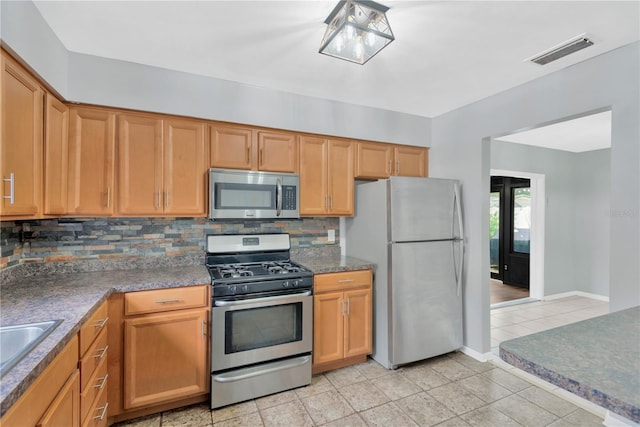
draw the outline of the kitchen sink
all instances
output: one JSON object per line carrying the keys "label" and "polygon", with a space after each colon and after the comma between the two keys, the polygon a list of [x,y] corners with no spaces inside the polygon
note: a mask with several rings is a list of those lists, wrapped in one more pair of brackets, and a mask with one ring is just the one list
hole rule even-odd
{"label": "kitchen sink", "polygon": [[32,350],[63,321],[61,319],[42,322],[0,327],[0,377],[5,374]]}

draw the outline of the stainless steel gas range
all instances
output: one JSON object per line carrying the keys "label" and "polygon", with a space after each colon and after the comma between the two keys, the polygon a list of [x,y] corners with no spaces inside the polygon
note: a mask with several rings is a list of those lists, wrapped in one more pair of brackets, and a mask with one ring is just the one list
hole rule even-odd
{"label": "stainless steel gas range", "polygon": [[311,364],[313,312],[312,286],[314,273],[290,260],[290,242],[288,234],[262,234],[258,235],[207,235],[206,265],[212,278],[211,348],[211,409],[273,393],[309,384],[311,380]]}

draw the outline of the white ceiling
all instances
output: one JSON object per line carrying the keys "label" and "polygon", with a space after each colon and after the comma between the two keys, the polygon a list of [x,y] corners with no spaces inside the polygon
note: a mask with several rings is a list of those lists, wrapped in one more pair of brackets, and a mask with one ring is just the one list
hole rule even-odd
{"label": "white ceiling", "polygon": [[[387,15],[396,40],[364,66],[318,54],[318,49],[325,27],[323,22],[338,1],[299,0],[295,1],[35,1],[35,5],[68,50],[166,68],[300,94],[430,117],[436,116],[637,40],[640,32],[639,1],[633,1],[408,1],[380,0],[390,8]],[[522,61],[522,60],[584,32],[595,45],[545,66]]]}
{"label": "white ceiling", "polygon": [[562,150],[573,152],[582,152],[607,148],[611,147],[611,111],[603,112],[553,124],[500,137],[495,139],[502,141]]}

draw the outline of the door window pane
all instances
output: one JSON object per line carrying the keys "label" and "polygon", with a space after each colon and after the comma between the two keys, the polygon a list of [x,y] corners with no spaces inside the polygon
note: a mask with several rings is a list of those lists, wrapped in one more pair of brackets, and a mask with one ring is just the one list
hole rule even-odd
{"label": "door window pane", "polygon": [[513,235],[512,246],[514,252],[525,253],[530,253],[530,238],[531,216],[531,202],[530,187],[524,187],[522,188],[513,188]]}
{"label": "door window pane", "polygon": [[490,237],[490,272],[497,274],[500,272],[499,268],[500,228],[499,230],[500,218],[500,192],[490,192],[490,231],[489,229]]}

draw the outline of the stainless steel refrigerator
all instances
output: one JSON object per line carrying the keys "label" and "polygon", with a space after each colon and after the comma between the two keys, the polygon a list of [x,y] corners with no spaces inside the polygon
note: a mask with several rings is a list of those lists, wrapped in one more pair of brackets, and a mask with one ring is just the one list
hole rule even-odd
{"label": "stainless steel refrigerator", "polygon": [[373,358],[387,368],[392,369],[405,364],[443,354],[462,347],[462,270],[464,251],[464,241],[459,183],[454,180],[427,178],[391,177],[390,179],[356,185],[356,217],[346,219],[346,254],[378,264],[374,273],[373,318]]}

